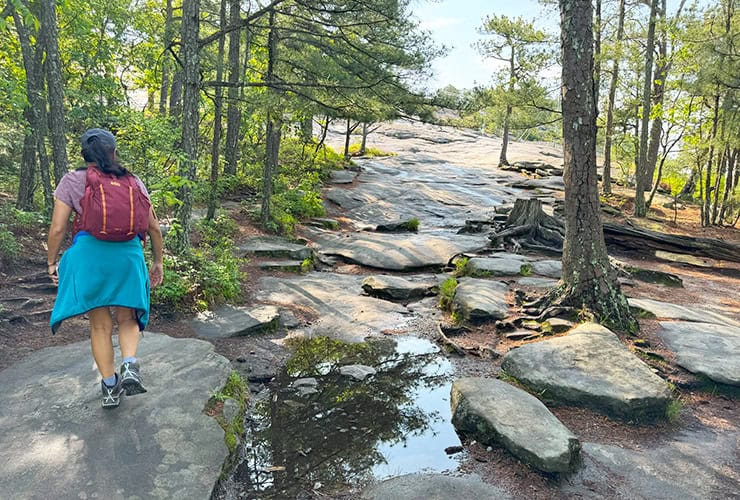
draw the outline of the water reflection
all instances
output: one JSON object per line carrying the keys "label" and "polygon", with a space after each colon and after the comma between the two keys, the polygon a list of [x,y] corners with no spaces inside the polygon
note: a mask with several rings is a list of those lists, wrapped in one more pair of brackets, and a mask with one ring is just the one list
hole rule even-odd
{"label": "water reflection", "polygon": [[[255,404],[248,426],[242,460],[230,482],[235,496],[251,498],[312,498],[314,489],[326,494],[374,478],[382,478],[424,470],[439,471],[454,469],[458,464],[444,453],[444,447],[460,444],[450,422],[449,393],[451,366],[434,345],[421,339],[408,338],[386,338],[360,344],[347,344],[325,338],[303,339],[295,345],[295,353],[277,379],[272,390]],[[351,364],[360,364],[375,367],[376,373],[362,382],[339,374],[339,367]]]}

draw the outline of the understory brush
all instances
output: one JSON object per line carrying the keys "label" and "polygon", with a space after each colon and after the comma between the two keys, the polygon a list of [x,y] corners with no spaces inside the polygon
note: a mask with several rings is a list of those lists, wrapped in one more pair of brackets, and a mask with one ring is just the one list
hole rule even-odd
{"label": "understory brush", "polygon": [[164,312],[204,310],[218,304],[239,299],[241,292],[241,284],[247,277],[240,269],[245,259],[235,257],[233,237],[239,232],[236,222],[224,213],[218,213],[214,221],[201,220],[194,224],[195,240],[199,240],[187,252],[181,255],[165,254],[163,259],[164,275],[163,283],[152,291],[152,302]]}

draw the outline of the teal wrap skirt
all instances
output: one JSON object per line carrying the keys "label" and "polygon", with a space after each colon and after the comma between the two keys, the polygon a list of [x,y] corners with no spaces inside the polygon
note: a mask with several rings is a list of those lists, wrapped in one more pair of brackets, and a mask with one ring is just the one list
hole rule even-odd
{"label": "teal wrap skirt", "polygon": [[50,320],[51,329],[54,334],[64,320],[87,312],[96,308],[110,306],[121,306],[133,309],[141,332],[149,321],[150,295],[150,283],[140,238],[122,242],[101,241],[88,234],[81,232],[76,235],[73,244],[63,255],[58,267],[59,285],[56,299]]}

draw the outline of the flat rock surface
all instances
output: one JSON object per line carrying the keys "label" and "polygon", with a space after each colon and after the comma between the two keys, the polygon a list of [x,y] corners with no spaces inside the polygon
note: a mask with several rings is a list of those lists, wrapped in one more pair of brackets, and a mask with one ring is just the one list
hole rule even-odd
{"label": "flat rock surface", "polygon": [[301,261],[311,257],[312,253],[312,249],[304,245],[298,244],[287,239],[275,236],[263,236],[249,239],[238,245],[237,250],[239,256],[250,255],[254,255],[262,257],[270,257],[294,259]]}
{"label": "flat rock surface", "polygon": [[677,356],[677,364],[691,372],[703,375],[714,381],[731,385],[740,385],[740,328],[709,323],[681,322],[660,322],[661,329],[657,333]]}
{"label": "flat rock surface", "polygon": [[740,470],[738,466],[739,432],[731,431],[718,434],[702,426],[682,431],[668,441],[634,450],[608,445],[583,443],[583,467],[560,487],[566,498],[673,500],[681,499],[696,500],[737,498],[740,491]]}
{"label": "flat rock surface", "polygon": [[199,315],[190,322],[197,336],[211,339],[232,337],[248,335],[275,328],[280,315],[277,307],[268,305],[251,308],[226,305],[214,311],[208,311]]}
{"label": "flat rock surface", "polygon": [[306,235],[313,240],[323,254],[340,256],[349,261],[374,268],[401,271],[444,266],[456,254],[476,251],[487,247],[487,240],[481,236],[467,236],[441,233],[432,234],[355,233],[343,235],[319,231],[309,231]]}
{"label": "flat rock surface", "polygon": [[[452,386],[451,393],[452,420],[457,430],[471,436],[480,442],[487,444],[499,443],[524,462],[546,472],[566,472],[574,470],[581,446],[575,435],[568,429],[534,396],[501,380],[481,378],[464,378],[455,381]],[[525,422],[533,425],[521,425]]]}
{"label": "flat rock surface", "polygon": [[517,283],[522,286],[527,286],[541,288],[547,288],[554,287],[558,282],[558,280],[549,278],[537,277],[524,277],[517,280]]}
{"label": "flat rock surface", "polygon": [[529,263],[530,259],[524,256],[517,254],[499,254],[494,257],[476,257],[469,259],[468,264],[469,270],[475,275],[488,275],[496,277],[503,276],[517,276],[522,274],[521,270],[523,265]]}
{"label": "flat rock surface", "polygon": [[313,272],[306,275],[287,278],[265,277],[260,280],[257,300],[283,305],[287,308],[296,307],[303,309],[316,319],[306,328],[313,334],[330,336],[337,339],[353,342],[361,341],[366,336],[379,334],[383,329],[396,328],[408,322],[410,313],[405,307],[399,304],[362,295],[362,276],[346,275]]}
{"label": "flat rock surface", "polygon": [[147,331],[140,343],[138,353],[147,393],[124,398],[119,408],[107,411],[101,408],[100,378],[91,358],[89,341],[35,351],[21,362],[0,372],[0,493],[5,498],[39,498],[72,499],[88,498],[131,499],[209,498],[227,455],[223,431],[214,419],[204,414],[203,409],[212,392],[223,387],[230,372],[229,361],[215,353],[210,343],[194,339],[177,339]]}
{"label": "flat rock surface", "polygon": [[562,275],[562,262],[559,260],[541,260],[532,262],[531,267],[533,273],[542,276],[554,279],[560,279]]}
{"label": "flat rock surface", "polygon": [[575,328],[568,335],[525,345],[510,351],[505,357],[501,368],[546,399],[591,408],[600,412],[627,420],[656,418],[663,415],[671,395],[666,382],[653,373],[651,369],[628,350],[611,331],[597,324],[587,323]]}
{"label": "flat rock surface", "polygon": [[421,298],[431,293],[432,288],[438,285],[437,279],[429,276],[414,277],[409,279],[402,277],[386,275],[374,275],[364,278],[361,284],[363,290],[370,295],[391,300],[406,300],[414,298]]}
{"label": "flat rock surface", "polygon": [[740,322],[734,320],[720,314],[707,309],[696,308],[648,299],[629,298],[628,300],[631,307],[635,307],[646,311],[654,315],[659,319],[667,319],[728,325],[736,327],[740,327]]}
{"label": "flat rock surface", "polygon": [[501,489],[483,482],[476,476],[469,476],[457,477],[438,474],[411,474],[390,479],[369,487],[362,493],[361,498],[365,500],[446,500],[458,499],[479,500],[504,500],[512,498],[508,493]]}
{"label": "flat rock surface", "polygon": [[473,278],[461,278],[455,290],[455,296],[452,300],[452,308],[464,318],[473,321],[481,321],[505,318],[509,313],[509,306],[506,300],[506,295],[509,291],[509,286],[504,282]]}

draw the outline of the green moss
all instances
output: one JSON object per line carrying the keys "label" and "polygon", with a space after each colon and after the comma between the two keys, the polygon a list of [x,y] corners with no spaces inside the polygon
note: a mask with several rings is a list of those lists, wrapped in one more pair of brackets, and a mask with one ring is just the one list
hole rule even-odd
{"label": "green moss", "polygon": [[672,399],[666,407],[665,417],[669,422],[673,423],[677,422],[681,411],[683,407],[683,404],[680,399],[676,398],[677,399]]}
{"label": "green moss", "polygon": [[[224,431],[224,441],[229,453],[233,455],[239,442],[244,434],[244,417],[249,399],[249,389],[247,383],[238,372],[232,371],[223,387],[219,390],[213,392],[205,405],[204,412],[214,417]],[[218,411],[219,405],[229,399],[235,400],[238,406],[238,410],[232,421],[226,421],[222,411]]]}
{"label": "green moss", "polygon": [[523,276],[530,276],[532,273],[532,268],[531,264],[527,263],[521,265],[520,270],[520,275]]}
{"label": "green moss", "polygon": [[412,232],[418,232],[418,229],[420,225],[420,220],[416,218],[412,218],[407,221],[406,221],[399,225],[399,228]]}

